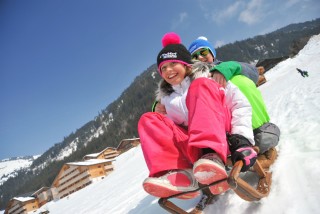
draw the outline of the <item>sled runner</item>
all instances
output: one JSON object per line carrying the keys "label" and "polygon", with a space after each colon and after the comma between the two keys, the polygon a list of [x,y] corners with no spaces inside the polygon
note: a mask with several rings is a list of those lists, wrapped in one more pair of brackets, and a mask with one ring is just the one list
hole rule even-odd
{"label": "sled runner", "polygon": [[236,162],[233,166],[228,178],[216,181],[208,185],[203,185],[196,189],[192,191],[185,192],[173,195],[169,197],[159,199],[158,202],[160,206],[170,213],[177,214],[185,214],[189,213],[196,214],[200,214],[207,204],[211,204],[217,195],[207,194],[203,194],[201,200],[195,208],[191,212],[187,212],[173,203],[169,199],[175,198],[188,193],[193,192],[199,191],[227,180],[230,187],[238,196],[247,201],[257,201],[269,195],[272,179],[272,174],[269,170],[269,168],[274,162],[277,156],[277,152],[273,147],[265,154],[259,155],[257,160],[251,170],[258,175],[259,179],[257,183],[255,188],[244,180],[245,179],[240,178],[240,173],[243,163],[241,160]]}
{"label": "sled runner", "polygon": [[[189,212],[187,212],[173,203],[174,202],[169,201],[169,199],[178,197],[187,193],[199,191],[227,180],[227,178],[226,178],[214,182],[208,185],[204,185],[192,191],[189,191],[176,194],[169,197],[164,198],[160,198],[158,201],[159,205],[164,209],[170,213],[175,214],[191,214],[189,213],[196,214],[200,214],[207,204],[204,204],[202,208],[200,209],[195,208],[193,211]],[[215,195],[206,195],[206,197],[211,197],[213,198],[218,196]],[[208,198],[210,199],[212,198]],[[201,203],[200,201],[199,203]]]}

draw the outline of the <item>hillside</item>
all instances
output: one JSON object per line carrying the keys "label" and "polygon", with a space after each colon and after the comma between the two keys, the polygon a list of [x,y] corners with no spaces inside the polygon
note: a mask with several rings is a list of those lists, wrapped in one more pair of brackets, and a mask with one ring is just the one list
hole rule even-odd
{"label": "hillside", "polygon": [[[232,190],[220,196],[214,204],[207,207],[204,213],[217,213],[221,214],[234,213],[242,214],[253,213],[266,214],[275,213],[298,214],[303,213],[314,214],[319,213],[320,205],[318,201],[320,194],[318,190],[320,171],[317,165],[320,160],[320,144],[313,139],[319,139],[320,117],[318,113],[320,109],[320,84],[314,84],[320,81],[319,65],[318,60],[320,56],[320,34],[311,39],[305,48],[294,58],[285,60],[270,70],[266,75],[268,82],[262,85],[260,89],[268,107],[272,122],[276,123],[281,128],[281,137],[278,148],[279,156],[276,162],[272,167],[273,177],[272,189],[269,196],[258,202],[247,202],[238,197]],[[143,157],[140,145],[116,158],[115,171],[104,179],[85,188],[67,197],[55,202],[50,202],[37,212],[48,210],[52,214],[68,213],[91,214],[109,213],[118,214],[128,213],[135,214],[166,213],[157,203],[158,199],[145,193],[141,184],[148,173]],[[175,200],[173,201],[187,210],[197,203],[198,198],[190,200]],[[309,77],[303,78],[295,69],[300,68],[309,72]]]}
{"label": "hillside", "polygon": [[[0,200],[0,209],[3,209],[9,200],[15,196],[38,189],[43,186],[50,186],[56,175],[64,163],[79,160],[85,155],[89,153],[94,153],[108,147],[116,147],[122,139],[129,138],[138,137],[136,126],[141,114],[150,110],[154,97],[154,91],[160,78],[156,70],[156,66],[152,64],[149,68],[142,72],[140,76],[136,77],[132,84],[113,102],[104,109],[93,119],[63,139],[63,141],[54,145],[32,163],[29,170],[18,171],[15,177],[11,177],[0,186],[1,197]],[[269,57],[271,58],[290,54],[294,46],[296,53],[298,49],[303,47],[305,43],[300,41],[306,41],[312,35],[320,33],[320,19],[312,21],[285,27],[284,30],[279,29],[276,32],[227,45],[217,49],[219,59],[237,60],[249,62],[255,62],[261,58]],[[277,42],[277,46],[271,45],[266,45],[271,43]],[[240,59],[239,56],[245,57]],[[274,49],[278,51],[271,51]]]}
{"label": "hillside", "polygon": [[11,177],[15,177],[18,171],[24,169],[29,168],[33,162],[38,156],[30,157],[32,156],[28,157],[21,157],[13,158],[2,160],[0,162],[0,185],[1,185]]}

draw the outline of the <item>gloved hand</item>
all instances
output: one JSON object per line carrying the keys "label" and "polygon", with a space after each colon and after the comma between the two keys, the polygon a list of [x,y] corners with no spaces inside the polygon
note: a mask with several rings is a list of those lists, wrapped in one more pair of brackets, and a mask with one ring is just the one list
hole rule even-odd
{"label": "gloved hand", "polygon": [[234,135],[229,135],[228,138],[229,149],[231,153],[231,159],[233,164],[239,160],[243,160],[243,166],[241,170],[241,172],[245,172],[246,171],[252,166],[253,166],[257,158],[257,154],[252,147],[251,143],[247,140],[244,136],[236,134],[232,134]]}

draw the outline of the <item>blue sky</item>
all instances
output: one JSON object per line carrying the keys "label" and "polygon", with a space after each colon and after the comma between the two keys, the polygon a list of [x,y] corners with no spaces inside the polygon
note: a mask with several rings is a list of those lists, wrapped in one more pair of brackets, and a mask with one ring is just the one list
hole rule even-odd
{"label": "blue sky", "polygon": [[233,1],[191,0],[134,1],[80,0],[13,0],[1,0],[0,6],[0,159],[17,156],[41,154],[96,116],[103,109],[116,99],[133,81],[135,77],[139,75],[155,62],[157,53],[161,50],[161,38],[167,32],[174,31],[180,35],[183,43],[187,46],[199,36],[205,36],[217,47],[231,42],[238,41],[271,32],[292,23],[299,23],[319,18],[320,4],[319,0],[246,0]]}

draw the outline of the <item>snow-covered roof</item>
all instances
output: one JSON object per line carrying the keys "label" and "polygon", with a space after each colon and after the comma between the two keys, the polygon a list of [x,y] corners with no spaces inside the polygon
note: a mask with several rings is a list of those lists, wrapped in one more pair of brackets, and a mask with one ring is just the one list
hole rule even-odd
{"label": "snow-covered roof", "polygon": [[15,197],[12,199],[17,200],[21,202],[24,202],[36,199],[33,197]]}
{"label": "snow-covered roof", "polygon": [[85,155],[84,157],[96,157],[105,151],[105,150],[110,149],[116,150],[117,149],[112,147],[108,147],[106,148],[100,152],[98,153],[94,153]]}
{"label": "snow-covered roof", "polygon": [[90,160],[75,162],[70,162],[66,164],[71,165],[79,165],[86,166],[98,164],[110,162],[116,160],[114,159],[90,159]]}
{"label": "snow-covered roof", "polygon": [[96,157],[101,153],[95,153],[91,154],[85,155],[85,157]]}
{"label": "snow-covered roof", "polygon": [[42,192],[45,191],[46,191],[50,188],[48,187],[42,187],[36,191],[32,194],[32,196]]}

